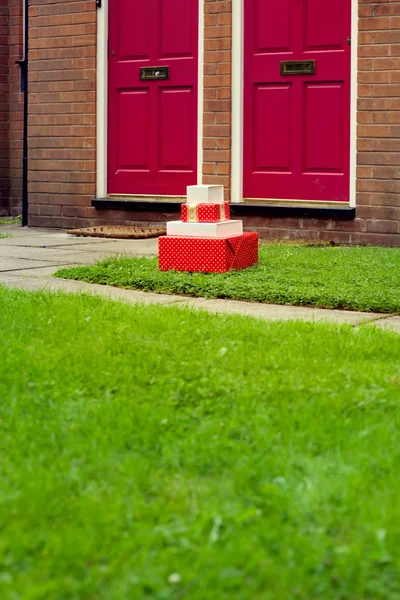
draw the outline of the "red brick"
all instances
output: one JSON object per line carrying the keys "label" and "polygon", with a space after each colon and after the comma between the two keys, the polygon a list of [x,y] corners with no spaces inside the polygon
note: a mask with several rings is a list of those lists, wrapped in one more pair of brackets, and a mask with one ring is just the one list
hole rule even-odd
{"label": "red brick", "polygon": [[375,233],[394,234],[399,233],[399,221],[385,220],[378,220],[367,221],[367,232]]}

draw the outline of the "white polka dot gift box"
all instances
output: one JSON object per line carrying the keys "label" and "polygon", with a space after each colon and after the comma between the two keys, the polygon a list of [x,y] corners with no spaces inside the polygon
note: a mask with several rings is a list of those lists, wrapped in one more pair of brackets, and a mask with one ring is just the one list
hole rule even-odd
{"label": "white polka dot gift box", "polygon": [[229,221],[202,223],[189,223],[181,221],[171,221],[167,223],[167,236],[173,236],[198,237],[211,237],[226,238],[235,235],[241,235],[243,232],[242,220],[230,220]]}

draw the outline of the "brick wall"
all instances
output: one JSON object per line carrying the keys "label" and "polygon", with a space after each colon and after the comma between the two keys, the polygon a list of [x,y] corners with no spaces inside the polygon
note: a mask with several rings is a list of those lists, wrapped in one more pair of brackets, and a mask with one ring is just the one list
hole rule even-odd
{"label": "brick wall", "polygon": [[[364,223],[365,234],[370,243],[393,243],[400,244],[398,240],[400,217],[400,0],[373,1],[359,0],[359,66],[358,134],[357,207],[357,215]],[[363,235],[352,236],[352,242],[363,241]]]}
{"label": "brick wall", "polygon": [[[95,95],[96,13],[94,0],[30,0],[30,104],[29,127],[30,164],[29,179],[31,225],[72,227],[110,222],[118,223],[163,221],[175,215],[150,212],[98,211],[91,207],[90,203],[95,194]],[[246,227],[257,230],[265,238],[311,239],[341,243],[366,243],[400,245],[400,168],[400,0],[359,0],[359,60],[357,220],[349,222],[311,219],[250,217],[244,219]],[[204,0],[205,26],[204,81],[203,182],[224,184],[229,198],[231,147],[231,0]],[[10,5],[17,11],[20,0],[10,0]],[[15,133],[22,124],[15,118]]]}
{"label": "brick wall", "polygon": [[21,92],[21,78],[20,67],[15,62],[23,58],[23,0],[8,0],[10,9],[10,24],[9,47],[10,56],[9,75],[9,98],[10,102],[9,119],[10,168],[10,189],[9,194],[10,212],[13,216],[21,214],[22,194],[22,155],[23,133],[23,95]]}
{"label": "brick wall", "polygon": [[96,8],[94,0],[30,0],[30,40],[29,67],[30,71],[29,124],[29,225],[72,227],[79,226],[90,210],[90,202],[95,194],[95,121],[96,107],[95,103],[96,87]]}
{"label": "brick wall", "polygon": [[204,117],[203,140],[203,183],[218,184],[225,186],[226,200],[230,199],[231,151],[231,49],[232,41],[231,18],[232,8],[231,1],[205,0],[204,7],[205,12],[204,21],[205,26],[204,35]]}
{"label": "brick wall", "polygon": [[9,89],[8,76],[9,54],[9,13],[8,0],[0,0],[0,215],[8,214],[9,204],[8,206],[9,198]]}

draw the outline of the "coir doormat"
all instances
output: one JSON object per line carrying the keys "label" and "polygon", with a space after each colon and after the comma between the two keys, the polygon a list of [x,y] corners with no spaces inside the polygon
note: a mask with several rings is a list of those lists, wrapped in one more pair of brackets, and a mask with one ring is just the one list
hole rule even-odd
{"label": "coir doormat", "polygon": [[140,239],[155,238],[166,234],[166,228],[135,227],[131,226],[98,226],[96,227],[69,230],[67,233],[78,236],[95,237],[121,239]]}

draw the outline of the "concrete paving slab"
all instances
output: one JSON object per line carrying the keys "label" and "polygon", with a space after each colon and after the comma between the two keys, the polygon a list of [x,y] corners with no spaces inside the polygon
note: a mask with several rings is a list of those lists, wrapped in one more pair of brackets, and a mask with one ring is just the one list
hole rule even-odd
{"label": "concrete paving slab", "polygon": [[0,245],[0,265],[3,258],[23,258],[33,260],[41,260],[58,261],[58,259],[64,255],[64,249],[59,250],[56,248],[44,248],[38,247],[4,246]]}
{"label": "concrete paving slab", "polygon": [[[68,236],[51,236],[37,235],[33,236],[28,234],[25,237],[21,236],[16,236],[11,233],[12,237],[0,239],[0,247],[3,246],[38,247],[42,248],[49,247],[58,247],[73,246],[82,247],[93,241],[83,238],[78,240],[74,237]],[[101,242],[104,240],[99,240],[97,241]]]}
{"label": "concrete paving slab", "polygon": [[23,228],[19,225],[12,224],[8,225],[0,225],[0,231],[10,233],[15,237],[34,236],[47,236],[53,234],[61,234],[66,235],[65,231],[60,229],[31,228]]}
{"label": "concrete paving slab", "polygon": [[0,239],[0,249],[10,247],[43,248],[65,247],[74,248],[78,251],[83,250],[97,250],[109,253],[127,254],[145,256],[156,255],[158,248],[158,242],[157,238],[146,239],[142,240],[121,240],[98,238],[90,238],[71,236],[62,232],[48,233],[42,231],[33,233],[22,229],[27,232],[22,236],[20,230],[15,236],[15,230],[3,232],[9,233],[13,236],[9,238]]}
{"label": "concrete paving slab", "polygon": [[[11,276],[26,277],[42,278],[47,278],[52,277],[53,274],[61,268],[68,267],[79,266],[83,266],[71,263],[66,263],[68,264],[59,266],[58,264],[42,267],[38,267],[27,269],[21,269],[15,272],[11,271],[5,272]],[[3,274],[0,271],[0,280]]]}
{"label": "concrete paving slab", "polygon": [[[22,249],[18,247],[13,247],[5,257],[3,254],[4,249],[0,248],[0,271],[5,269],[2,269],[3,262],[13,259],[17,259],[34,261],[39,260],[47,262],[49,267],[52,264],[66,264],[73,263],[79,265],[92,264],[105,258],[111,256],[118,256],[110,252],[94,252],[92,251],[88,252],[67,248],[60,252],[59,249],[39,248]],[[30,268],[27,266],[24,268]],[[10,270],[8,267],[6,270]]]}
{"label": "concrete paving slab", "polygon": [[58,228],[48,228],[28,227],[21,228],[21,226],[19,229],[22,233],[22,235],[25,235],[28,231],[30,234],[45,235],[45,236],[52,235],[68,235],[66,231],[62,229]]}
{"label": "concrete paving slab", "polygon": [[[0,272],[6,272],[24,269],[34,269],[38,267],[44,267],[49,266],[49,261],[41,260],[32,260],[24,258],[5,258],[1,257],[0,260]],[[62,259],[59,262],[53,261],[53,266],[59,265],[63,265],[70,264]]]}
{"label": "concrete paving slab", "polygon": [[380,328],[386,330],[390,329],[400,334],[400,316],[389,316],[373,324]]}
{"label": "concrete paving slab", "polygon": [[278,305],[225,300],[219,300],[199,299],[194,302],[194,306],[205,309],[211,312],[218,313],[243,314],[269,320],[287,320],[324,321],[340,324],[346,323],[352,325],[358,325],[362,323],[372,321],[383,316],[375,313],[368,313],[348,311],[341,311],[304,307]]}
{"label": "concrete paving slab", "polygon": [[158,241],[155,237],[150,239],[136,240],[102,240],[93,244],[85,244],[85,251],[92,250],[99,251],[103,251],[106,253],[113,253],[135,255],[157,255],[158,251]]}
{"label": "concrete paving slab", "polygon": [[140,302],[147,304],[184,304],[186,299],[179,296],[154,294],[137,291],[126,290],[109,286],[105,286],[78,281],[44,277],[22,276],[10,273],[0,274],[0,285],[12,288],[20,289],[24,289],[28,291],[38,291],[45,290],[54,292],[61,291],[68,293],[84,293],[116,300],[121,300],[133,304]]}
{"label": "concrete paving slab", "polygon": [[1,221],[0,223],[0,231],[3,232],[10,232],[13,230],[18,231],[22,230],[22,227],[20,225],[14,224],[3,224]]}
{"label": "concrete paving slab", "polygon": [[9,247],[0,246],[0,265],[3,257],[14,258],[23,258],[37,260],[47,260],[51,262],[56,262],[65,261],[70,262],[69,256],[73,255],[80,258],[79,262],[91,262],[98,257],[102,257],[113,254],[111,250],[107,253],[104,249],[100,252],[88,251],[83,247],[68,246],[63,248],[55,247],[48,247],[44,248],[40,247],[29,247],[29,248],[17,246]]}
{"label": "concrete paving slab", "polygon": [[28,245],[31,241],[35,244],[42,240],[44,244],[55,244],[59,243],[64,245],[70,243],[77,243],[82,244],[109,241],[102,238],[98,238],[80,237],[68,234],[66,231],[60,229],[28,228],[23,228],[17,225],[0,225],[0,232],[7,233],[13,236],[2,241],[18,240],[21,245]]}
{"label": "concrete paving slab", "polygon": [[[104,259],[111,256],[116,256],[120,255],[111,251],[103,251],[99,252],[91,251],[83,251],[73,249],[66,249],[62,254],[64,261],[82,265],[88,264],[92,264],[96,262]],[[57,259],[58,261],[58,256],[62,256],[57,254]]]}

